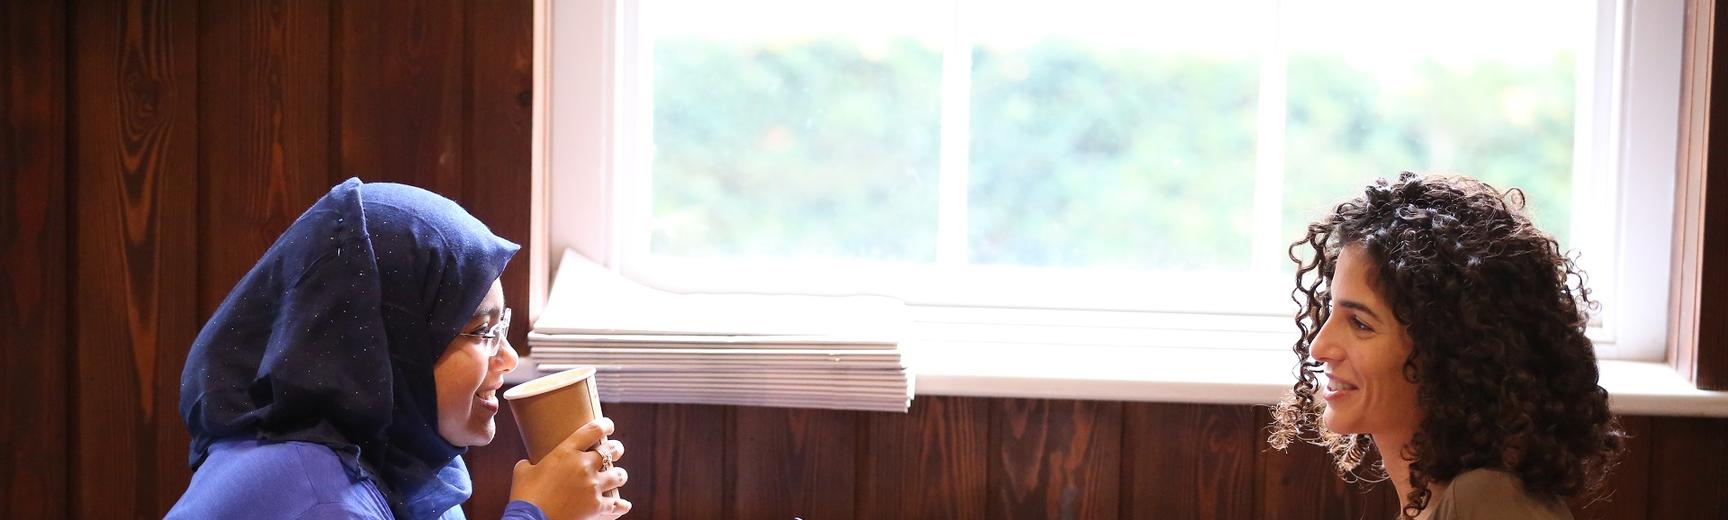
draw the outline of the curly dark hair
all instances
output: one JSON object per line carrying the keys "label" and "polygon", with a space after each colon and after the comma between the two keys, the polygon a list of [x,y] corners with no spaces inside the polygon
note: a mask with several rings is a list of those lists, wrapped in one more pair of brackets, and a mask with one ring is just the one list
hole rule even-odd
{"label": "curly dark hair", "polygon": [[1464,177],[1418,175],[1404,171],[1394,183],[1379,178],[1359,197],[1337,205],[1330,214],[1308,225],[1305,237],[1288,248],[1297,267],[1292,297],[1302,309],[1294,320],[1301,335],[1292,348],[1298,360],[1296,384],[1274,411],[1269,443],[1282,450],[1294,439],[1327,447],[1341,476],[1350,482],[1384,480],[1383,460],[1369,465],[1367,473],[1356,472],[1375,451],[1370,436],[1330,432],[1318,421],[1325,404],[1314,399],[1321,363],[1312,359],[1310,350],[1330,312],[1329,288],[1339,254],[1346,245],[1360,246],[1379,270],[1377,282],[1415,346],[1403,365],[1405,378],[1416,384],[1421,420],[1417,434],[1399,456],[1410,462],[1409,491],[1400,516],[1411,519],[1429,505],[1428,482],[1448,482],[1464,471],[1479,468],[1500,469],[1517,475],[1532,496],[1565,497],[1596,494],[1624,447],[1624,436],[1608,407],[1608,394],[1598,383],[1598,369],[1592,343],[1585,334],[1591,302],[1584,274],[1553,238],[1535,227],[1523,212],[1524,196],[1517,188],[1502,193],[1484,183]]}

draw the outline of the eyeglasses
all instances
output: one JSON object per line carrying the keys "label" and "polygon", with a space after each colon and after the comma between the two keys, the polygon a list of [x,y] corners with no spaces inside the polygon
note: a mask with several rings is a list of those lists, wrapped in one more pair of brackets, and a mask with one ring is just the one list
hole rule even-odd
{"label": "eyeglasses", "polygon": [[502,312],[499,322],[478,332],[458,334],[461,336],[470,337],[479,339],[482,350],[488,357],[496,356],[502,347],[506,340],[511,318],[511,309],[505,308]]}

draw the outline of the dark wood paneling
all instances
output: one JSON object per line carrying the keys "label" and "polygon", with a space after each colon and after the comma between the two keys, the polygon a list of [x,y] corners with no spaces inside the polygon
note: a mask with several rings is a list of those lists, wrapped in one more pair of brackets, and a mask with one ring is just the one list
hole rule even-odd
{"label": "dark wood paneling", "polygon": [[1627,451],[1612,472],[1602,494],[1592,497],[1578,497],[1570,501],[1571,511],[1578,520],[1644,519],[1648,508],[1648,484],[1651,480],[1650,467],[1650,443],[1651,417],[1619,417],[1620,425],[1627,434]]}
{"label": "dark wood paneling", "polygon": [[[1259,458],[1260,477],[1256,494],[1259,498],[1255,518],[1381,519],[1395,517],[1398,513],[1398,498],[1391,482],[1368,484],[1349,484],[1337,477],[1329,458],[1323,449],[1306,443],[1296,443],[1283,452],[1262,448]],[[1257,411],[1257,424],[1264,425],[1270,422],[1270,416],[1262,409]]]}
{"label": "dark wood paneling", "polygon": [[0,85],[0,314],[17,326],[7,328],[5,346],[0,348],[1,388],[10,399],[0,400],[0,416],[6,417],[0,436],[0,518],[65,518],[69,504],[69,421],[67,376],[71,345],[68,339],[67,253],[68,249],[66,69],[66,6],[60,1],[8,2],[0,6],[0,69],[7,73]]}
{"label": "dark wood paneling", "polygon": [[1213,406],[1189,404],[1129,403],[1125,405],[1123,433],[1123,518],[1253,519],[1256,487],[1256,455],[1265,447],[1255,413],[1249,406]]}
{"label": "dark wood paneling", "polygon": [[[706,405],[656,404],[651,439],[644,443],[626,444],[637,449],[627,467],[633,471],[626,496],[638,509],[632,514],[651,519],[718,518],[725,514],[727,496],[733,492],[732,481],[727,479],[728,428],[734,408]],[[619,427],[635,431],[643,427],[624,425]]]}
{"label": "dark wood paneling", "polygon": [[339,168],[331,182],[355,175],[365,180],[410,183],[461,201],[465,143],[463,107],[467,90],[463,46],[465,42],[464,4],[462,0],[390,0],[358,2],[334,2],[336,40],[332,47],[338,108],[335,124]]}
{"label": "dark wood paneling", "polygon": [[75,140],[72,165],[76,210],[74,297],[75,377],[74,512],[81,518],[159,517],[174,502],[190,476],[186,464],[187,436],[177,414],[179,372],[197,327],[197,137],[197,2],[173,0],[86,2],[73,9],[72,122]]}
{"label": "dark wood paneling", "polygon": [[[1709,91],[1705,96],[1688,101],[1706,105],[1703,111],[1708,117],[1704,126],[1707,131],[1704,150],[1705,186],[1704,199],[1700,275],[1698,289],[1698,332],[1694,366],[1698,386],[1705,389],[1728,390],[1728,320],[1718,318],[1728,314],[1728,189],[1720,188],[1728,185],[1728,131],[1728,124],[1709,124],[1728,120],[1728,81],[1707,81]],[[1708,16],[1714,23],[1694,26],[1710,34],[1699,35],[1709,52],[1708,63],[1711,79],[1728,69],[1728,59],[1715,61],[1714,57],[1728,57],[1728,37],[1717,37],[1714,32],[1715,27],[1728,27],[1728,10],[1717,1],[1689,3],[1695,14]]]}
{"label": "dark wood paneling", "polygon": [[916,399],[908,414],[880,413],[863,413],[864,428],[859,432],[862,447],[857,501],[859,518],[915,518],[984,519],[987,500],[989,456],[990,401],[982,398],[928,396]]}
{"label": "dark wood paneling", "polygon": [[1728,419],[1714,418],[1665,417],[1653,419],[1650,447],[1649,473],[1652,478],[1647,486],[1650,519],[1682,518],[1728,518],[1728,467]]}
{"label": "dark wood paneling", "polygon": [[200,271],[199,317],[206,319],[276,239],[305,209],[329,190],[329,88],[329,4],[322,0],[270,0],[241,2],[203,2],[199,18],[198,125],[200,129],[198,247]]}
{"label": "dark wood paneling", "polygon": [[855,517],[858,412],[752,407],[739,407],[733,411],[731,456],[727,462],[735,489],[729,506],[732,517],[748,519],[786,518],[843,519]]}
{"label": "dark wood paneling", "polygon": [[[8,400],[2,517],[160,517],[184,490],[186,437],[176,412],[179,369],[196,328],[275,236],[328,186],[349,175],[417,184],[453,197],[508,239],[528,242],[531,2],[144,1],[7,2],[0,5],[6,91],[0,93],[0,192],[5,270],[0,275],[0,313],[31,326],[14,328],[4,355],[8,389],[17,395],[66,394],[60,408],[48,400]],[[633,474],[623,494],[638,506],[634,518],[1111,518],[1391,518],[1398,503],[1387,482],[1362,490],[1336,480],[1320,450],[1300,445],[1287,454],[1264,450],[1264,412],[1223,406],[925,397],[907,414],[678,405],[607,404],[630,454],[620,463]],[[1728,518],[1728,419],[1629,417],[1630,451],[1610,481],[1611,499],[1577,509],[1579,518]],[[493,518],[508,498],[509,471],[522,450],[507,412],[500,416],[500,442],[468,453],[477,493],[466,506],[474,518]],[[1707,227],[1704,300],[1706,316],[1724,305],[1728,232]],[[1702,379],[1728,356],[1728,324],[1705,319]],[[508,300],[525,301],[524,261],[504,274]],[[1710,195],[1710,223],[1723,220],[1725,192]],[[1724,185],[1723,153],[1710,157],[1715,184]]]}
{"label": "dark wood paneling", "polygon": [[1122,404],[1113,402],[1002,399],[992,401],[991,415],[988,518],[1109,518],[1119,513]]}
{"label": "dark wood paneling", "polygon": [[[506,301],[517,308],[526,325],[529,265],[527,244],[530,239],[531,209],[530,147],[532,128],[532,93],[533,13],[530,1],[486,1],[468,3],[465,57],[469,69],[464,125],[467,141],[461,203],[498,235],[524,246],[502,276]],[[510,330],[510,339],[520,353],[528,354],[527,325]]]}

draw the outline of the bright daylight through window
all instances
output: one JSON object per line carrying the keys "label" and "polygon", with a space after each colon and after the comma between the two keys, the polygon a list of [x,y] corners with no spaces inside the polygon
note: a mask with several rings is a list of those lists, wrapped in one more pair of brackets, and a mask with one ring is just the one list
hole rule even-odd
{"label": "bright daylight through window", "polygon": [[[621,9],[616,87],[621,94],[613,247],[624,274],[671,290],[888,294],[921,305],[1131,312],[1143,317],[1232,317],[1216,327],[1256,329],[1280,335],[1263,348],[1288,348],[1291,266],[1285,251],[1307,222],[1376,177],[1395,177],[1400,170],[1462,173],[1524,191],[1535,221],[1579,254],[1606,311],[1591,334],[1611,345],[1622,275],[1622,169],[1617,165],[1614,103],[1619,3],[1558,0],[1521,2],[1301,1],[1140,2],[920,1],[859,2],[646,0]],[[1672,154],[1652,178],[1672,184]]]}

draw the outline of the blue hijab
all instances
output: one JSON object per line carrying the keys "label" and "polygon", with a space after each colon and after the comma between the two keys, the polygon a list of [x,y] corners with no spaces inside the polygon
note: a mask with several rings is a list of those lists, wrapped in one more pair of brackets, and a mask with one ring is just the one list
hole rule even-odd
{"label": "blue hijab", "polygon": [[352,478],[374,477],[398,518],[432,518],[465,500],[470,493],[468,475],[458,456],[465,450],[448,444],[438,433],[433,365],[470,318],[519,246],[499,237],[452,201],[417,187],[350,179],[338,185],[300,216],[238,283],[197,336],[182,374],[179,411],[191,434],[190,465],[196,470],[215,441],[235,438],[319,443],[336,450]]}

